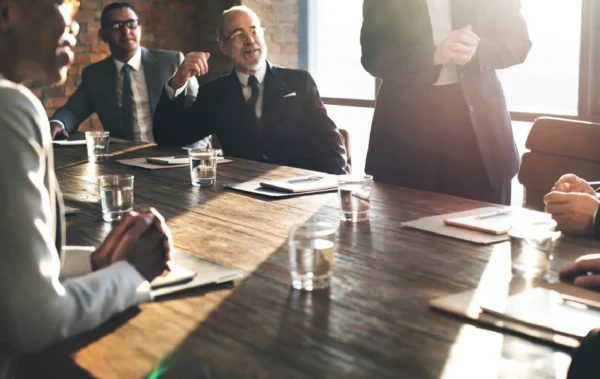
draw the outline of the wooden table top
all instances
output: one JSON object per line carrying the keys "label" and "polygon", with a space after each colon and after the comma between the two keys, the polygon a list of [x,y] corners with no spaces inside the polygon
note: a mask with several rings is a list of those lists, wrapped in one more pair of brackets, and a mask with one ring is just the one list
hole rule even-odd
{"label": "wooden table top", "polygon": [[[53,353],[70,358],[81,373],[103,378],[156,377],[187,378],[564,378],[570,361],[569,353],[525,339],[472,325],[429,308],[428,301],[434,298],[475,288],[484,281],[510,274],[510,248],[508,242],[482,246],[401,227],[399,223],[424,216],[465,210],[487,205],[479,202],[375,183],[372,193],[372,213],[370,222],[357,224],[340,223],[331,289],[306,294],[290,288],[286,224],[316,218],[338,222],[338,194],[330,193],[274,201],[246,196],[223,188],[225,183],[306,174],[304,170],[236,159],[233,163],[219,165],[215,188],[203,189],[191,186],[188,168],[145,170],[115,163],[70,165],[56,171],[67,204],[81,208],[81,213],[68,220],[68,243],[73,244],[98,244],[112,226],[102,221],[95,176],[107,173],[133,173],[136,207],[154,206],[165,216],[174,235],[176,247],[246,271],[247,277],[233,285],[196,291],[161,301],[149,303],[114,318],[98,329],[51,349]],[[559,268],[581,254],[596,252],[599,245],[588,240],[563,240],[553,262],[553,277]],[[150,147],[118,156],[123,157],[169,155],[174,150]]]}

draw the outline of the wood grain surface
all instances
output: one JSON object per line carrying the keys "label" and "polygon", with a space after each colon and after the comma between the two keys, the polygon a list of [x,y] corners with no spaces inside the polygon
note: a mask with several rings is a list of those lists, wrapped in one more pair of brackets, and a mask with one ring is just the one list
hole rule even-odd
{"label": "wood grain surface", "polygon": [[[146,304],[117,316],[98,329],[50,349],[46,354],[54,358],[54,371],[72,376],[110,378],[559,378],[564,378],[570,361],[569,353],[522,338],[471,325],[427,307],[431,299],[485,285],[494,285],[510,279],[510,245],[506,242],[484,247],[402,227],[399,223],[424,216],[454,212],[489,205],[475,201],[375,183],[372,193],[371,222],[356,224],[340,223],[331,289],[308,294],[290,288],[288,253],[286,242],[287,225],[315,218],[339,223],[337,192],[273,201],[241,194],[223,188],[224,184],[307,174],[304,170],[236,159],[233,163],[218,166],[216,186],[205,190],[191,186],[188,168],[146,170],[113,163],[114,157],[108,163],[64,165],[56,171],[67,204],[82,209],[80,214],[68,220],[68,243],[73,244],[98,244],[111,229],[111,224],[102,222],[96,176],[109,173],[130,173],[135,175],[135,207],[154,207],[165,216],[174,235],[176,246],[220,263],[243,269],[248,277],[232,285],[197,291]],[[554,280],[560,267],[581,254],[597,252],[600,245],[591,240],[562,238],[557,246],[552,268]],[[119,159],[172,154],[174,150],[152,146],[117,155]],[[66,150],[56,149],[57,161],[68,162]]]}

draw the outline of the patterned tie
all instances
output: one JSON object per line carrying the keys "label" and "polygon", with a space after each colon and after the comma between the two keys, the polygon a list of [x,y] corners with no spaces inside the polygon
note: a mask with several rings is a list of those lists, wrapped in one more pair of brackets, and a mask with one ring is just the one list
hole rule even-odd
{"label": "patterned tie", "polygon": [[125,64],[122,68],[123,77],[122,94],[122,119],[124,130],[124,138],[129,140],[133,140],[133,97],[131,83],[131,65]]}
{"label": "patterned tie", "polygon": [[256,106],[258,98],[259,92],[258,82],[257,78],[253,75],[248,78],[248,84],[251,88],[251,95],[247,102],[249,108],[252,114],[257,118],[256,113]]}

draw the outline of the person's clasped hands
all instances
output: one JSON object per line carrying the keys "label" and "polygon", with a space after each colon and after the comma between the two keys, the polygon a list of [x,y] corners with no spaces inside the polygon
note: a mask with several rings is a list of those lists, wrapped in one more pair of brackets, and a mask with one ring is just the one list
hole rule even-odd
{"label": "person's clasped hands", "polygon": [[92,255],[92,265],[95,270],[103,268],[120,261],[129,262],[146,280],[151,281],[156,277],[162,274],[165,270],[169,270],[169,262],[174,251],[171,233],[162,216],[152,208],[146,211],[131,212],[125,216],[122,222],[114,228],[101,245]]}
{"label": "person's clasped hands", "polygon": [[472,31],[472,26],[468,25],[460,29],[455,30],[451,32],[444,42],[440,43],[436,48],[434,56],[434,65],[444,65],[452,61],[459,65],[465,65],[471,61],[477,50],[480,40],[479,36]]}

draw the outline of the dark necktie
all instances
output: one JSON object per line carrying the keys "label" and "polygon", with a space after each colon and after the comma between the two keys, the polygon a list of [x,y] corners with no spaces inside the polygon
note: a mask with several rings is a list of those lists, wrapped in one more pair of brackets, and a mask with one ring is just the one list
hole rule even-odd
{"label": "dark necktie", "polygon": [[257,120],[256,111],[256,106],[258,98],[259,92],[258,82],[257,78],[253,75],[248,78],[248,84],[251,88],[251,95],[247,102],[249,108],[251,112]]}
{"label": "dark necktie", "polygon": [[133,98],[131,82],[131,65],[125,64],[122,68],[123,77],[122,94],[122,119],[124,131],[124,138],[126,139],[133,140]]}

